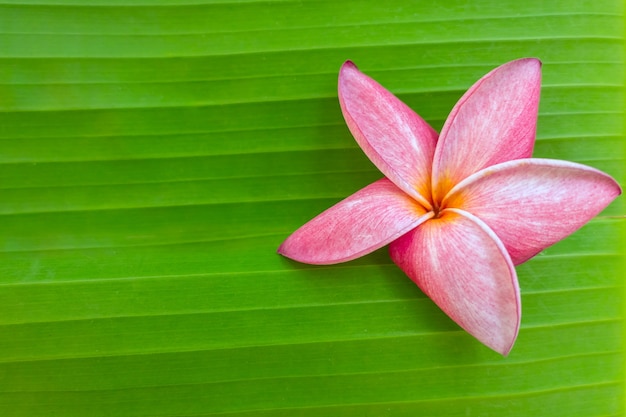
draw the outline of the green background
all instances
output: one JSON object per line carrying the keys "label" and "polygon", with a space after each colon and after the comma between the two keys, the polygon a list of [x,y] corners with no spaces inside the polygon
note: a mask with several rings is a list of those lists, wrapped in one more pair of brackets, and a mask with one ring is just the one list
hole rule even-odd
{"label": "green background", "polygon": [[602,169],[624,183],[624,142],[622,116],[624,97],[623,2],[611,0],[345,1],[160,1],[0,0],[0,415],[5,416],[454,416],[622,416],[624,411],[624,302],[621,233],[625,224],[623,196],[581,230],[518,268],[524,313],[519,339],[508,358],[494,353],[458,328],[390,261],[386,248],[350,263],[326,267],[304,266],[275,255],[276,248],[288,234],[324,209],[381,176],[356,145],[343,122],[336,95],[337,70],[347,58],[385,85],[439,130],[455,101],[483,74],[506,61],[529,55],[543,60],[543,85],[535,156],[577,161]]}

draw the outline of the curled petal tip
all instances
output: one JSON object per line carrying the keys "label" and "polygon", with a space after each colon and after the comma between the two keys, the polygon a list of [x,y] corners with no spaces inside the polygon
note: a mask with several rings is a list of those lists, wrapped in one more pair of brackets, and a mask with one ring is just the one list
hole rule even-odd
{"label": "curled petal tip", "polygon": [[535,57],[528,57],[524,58],[521,58],[510,62],[513,64],[514,63],[521,63],[531,65],[535,65],[539,67],[541,67],[543,64],[541,60]]}
{"label": "curled petal tip", "polygon": [[285,240],[277,249],[276,253],[283,256],[288,257],[289,257],[286,253],[284,246],[285,246]]}
{"label": "curled petal tip", "polygon": [[[542,69],[543,64],[541,60],[537,58],[533,57],[525,57],[508,62],[500,66],[493,71],[503,70],[508,71],[513,71],[518,74],[510,74],[512,75],[523,76],[524,72],[531,74],[535,77],[540,77],[541,67]],[[492,73],[486,74],[488,75]]]}
{"label": "curled petal tip", "polygon": [[[512,67],[518,67],[514,70],[518,72],[518,77],[523,77],[529,80],[536,83],[540,83],[541,79],[541,72],[543,64],[538,58],[530,57],[528,58],[524,58],[513,61],[504,65],[509,65]],[[528,87],[530,89],[534,87],[530,84]],[[528,75],[524,75],[525,72]]]}
{"label": "curled petal tip", "polygon": [[342,65],[339,72],[339,79],[341,84],[342,77],[344,79],[348,77],[355,76],[359,76],[361,73],[357,66],[350,60],[346,60]]}

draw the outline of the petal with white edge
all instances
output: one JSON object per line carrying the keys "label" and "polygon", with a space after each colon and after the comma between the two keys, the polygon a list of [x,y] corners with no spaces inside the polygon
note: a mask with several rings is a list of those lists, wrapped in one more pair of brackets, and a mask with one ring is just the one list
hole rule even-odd
{"label": "petal with white edge", "polygon": [[441,212],[439,218],[429,220],[391,244],[390,253],[395,263],[454,321],[488,347],[504,355],[508,354],[517,336],[521,317],[521,305],[516,273],[508,253],[496,235],[481,221],[474,216],[461,210],[448,209]]}
{"label": "petal with white edge", "polygon": [[438,135],[434,129],[405,104],[375,81],[361,72],[352,62],[346,61],[340,70],[338,86],[339,100],[344,117],[349,128],[359,145],[368,157],[381,171],[387,177],[399,187],[426,207],[430,209],[431,166]]}
{"label": "petal with white edge", "polygon": [[580,164],[564,161],[534,158],[508,162],[490,167],[478,172],[457,185],[442,202],[447,207],[456,207],[470,212],[485,222],[498,236],[503,242],[515,264],[524,262],[545,248],[563,239],[581,227],[605,208],[621,193],[620,187],[612,177],[596,169]]}
{"label": "petal with white edge", "polygon": [[510,62],[494,69],[479,80],[465,93],[452,110],[442,129],[433,162],[433,183],[435,200],[440,201],[453,186],[470,175],[486,167],[511,160],[531,157],[535,140],[541,80],[541,62],[533,58],[525,58]]}
{"label": "petal with white edge", "polygon": [[278,249],[278,253],[300,262],[311,264],[331,264],[345,262],[362,256],[382,247],[406,233],[433,215],[391,182],[384,178],[365,187],[322,213],[301,227],[286,239]]}

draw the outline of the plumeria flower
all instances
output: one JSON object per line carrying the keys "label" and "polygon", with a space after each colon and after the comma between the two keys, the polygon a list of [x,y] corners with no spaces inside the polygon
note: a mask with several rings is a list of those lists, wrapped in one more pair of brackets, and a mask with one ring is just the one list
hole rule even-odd
{"label": "plumeria flower", "polygon": [[476,82],[455,105],[444,125],[440,135],[406,105],[349,61],[340,69],[338,90],[341,108],[349,129],[364,152],[386,177],[368,185],[311,220],[289,236],[279,249],[279,253],[300,262],[312,264],[331,264],[350,261],[389,244],[391,258],[448,316],[485,345],[505,356],[510,352],[518,333],[521,316],[520,292],[514,267],[577,230],[601,211],[622,192],[619,186],[609,175],[588,166],[559,160],[531,158],[535,137],[541,78],[541,62],[536,59],[528,58],[510,62],[495,69]]}

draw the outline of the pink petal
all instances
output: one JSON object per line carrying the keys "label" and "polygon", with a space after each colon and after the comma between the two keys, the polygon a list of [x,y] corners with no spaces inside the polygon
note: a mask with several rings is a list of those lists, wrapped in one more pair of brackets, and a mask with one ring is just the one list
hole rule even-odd
{"label": "pink petal", "polygon": [[483,222],[472,215],[461,210],[448,209],[441,212],[439,218],[428,221],[391,244],[390,251],[393,260],[439,307],[459,325],[487,346],[504,355],[508,354],[517,336],[521,317],[521,305],[516,273],[509,256],[500,240]]}
{"label": "pink petal", "polygon": [[311,264],[330,264],[344,262],[360,257],[377,249],[396,239],[433,215],[418,204],[390,181],[384,178],[369,185],[325,211],[301,227],[288,237],[278,249],[278,253],[300,262]]}
{"label": "pink petal", "polygon": [[578,229],[600,212],[621,193],[621,189],[614,179],[602,172],[584,165],[563,161],[532,158],[508,162],[487,168],[468,178],[453,189],[443,202],[446,207],[457,207],[470,212],[481,219],[495,232],[505,245],[515,265],[524,262],[545,248],[561,240]]}
{"label": "pink petal", "polygon": [[476,82],[463,96],[455,106],[444,125],[435,154],[433,165],[433,182],[435,200],[440,201],[453,186],[468,176],[488,166],[511,160],[530,157],[534,146],[541,80],[541,62],[531,57],[510,62],[495,69]]}
{"label": "pink petal", "polygon": [[408,194],[412,196],[426,207],[430,208],[430,192],[432,160],[438,135],[425,121],[406,105],[375,81],[362,73],[358,69],[352,62],[348,61],[340,69],[338,90],[340,103],[344,117],[351,132],[360,146],[372,162],[380,169],[382,173]]}

